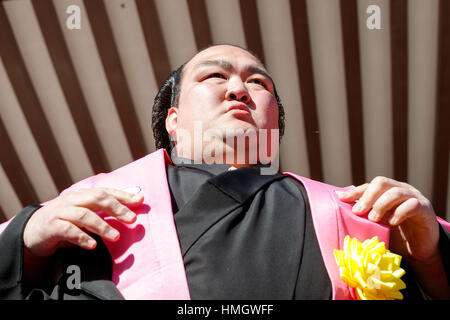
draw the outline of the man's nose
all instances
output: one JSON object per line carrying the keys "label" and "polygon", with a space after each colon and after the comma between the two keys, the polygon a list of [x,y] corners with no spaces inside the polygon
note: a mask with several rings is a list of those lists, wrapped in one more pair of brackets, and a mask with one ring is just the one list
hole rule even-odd
{"label": "man's nose", "polygon": [[232,101],[230,100],[235,100],[247,103],[250,101],[250,96],[246,87],[244,83],[240,80],[236,80],[231,82],[227,91],[226,95],[226,99]]}

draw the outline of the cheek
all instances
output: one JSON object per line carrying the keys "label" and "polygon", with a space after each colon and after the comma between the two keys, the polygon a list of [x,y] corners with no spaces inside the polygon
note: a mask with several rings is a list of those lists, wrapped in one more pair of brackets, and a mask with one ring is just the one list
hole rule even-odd
{"label": "cheek", "polygon": [[256,110],[255,119],[258,123],[261,128],[268,128],[266,129],[278,128],[278,115],[279,117],[278,109],[278,105],[275,98],[270,93],[265,93],[255,97],[255,102],[257,106]]}
{"label": "cheek", "polygon": [[207,85],[198,85],[184,90],[180,96],[179,105],[179,123],[183,126],[196,120],[207,121],[214,115],[213,111],[218,109],[217,105],[221,102],[221,98],[224,94],[217,88]]}

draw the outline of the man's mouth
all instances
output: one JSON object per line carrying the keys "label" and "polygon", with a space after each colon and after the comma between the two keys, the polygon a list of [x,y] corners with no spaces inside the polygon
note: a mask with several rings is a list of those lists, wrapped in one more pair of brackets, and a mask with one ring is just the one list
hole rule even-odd
{"label": "man's mouth", "polygon": [[244,104],[234,104],[228,108],[226,112],[230,112],[234,114],[250,114],[250,111],[248,107]]}

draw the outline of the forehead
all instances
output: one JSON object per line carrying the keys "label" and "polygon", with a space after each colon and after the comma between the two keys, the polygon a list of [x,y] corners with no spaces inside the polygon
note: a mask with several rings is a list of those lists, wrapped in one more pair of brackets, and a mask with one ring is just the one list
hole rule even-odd
{"label": "forehead", "polygon": [[230,64],[234,67],[238,67],[240,65],[244,65],[246,66],[251,65],[256,66],[264,70],[266,70],[264,66],[257,58],[247,51],[238,47],[231,46],[227,45],[218,45],[206,49],[196,54],[186,65],[183,73],[188,73],[193,70],[197,66],[207,61],[225,61]]}

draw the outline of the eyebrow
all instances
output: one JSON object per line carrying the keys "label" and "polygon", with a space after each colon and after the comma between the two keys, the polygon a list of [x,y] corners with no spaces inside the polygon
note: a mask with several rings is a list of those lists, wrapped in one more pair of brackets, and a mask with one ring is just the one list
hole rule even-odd
{"label": "eyebrow", "polygon": [[[234,69],[233,65],[229,62],[225,60],[207,60],[202,62],[201,62],[194,67],[194,69],[211,66],[218,66],[224,69],[228,70],[232,70]],[[250,71],[254,73],[260,74],[268,78],[273,82],[273,80],[271,76],[263,69],[255,65],[248,65],[244,67],[244,70]]]}

